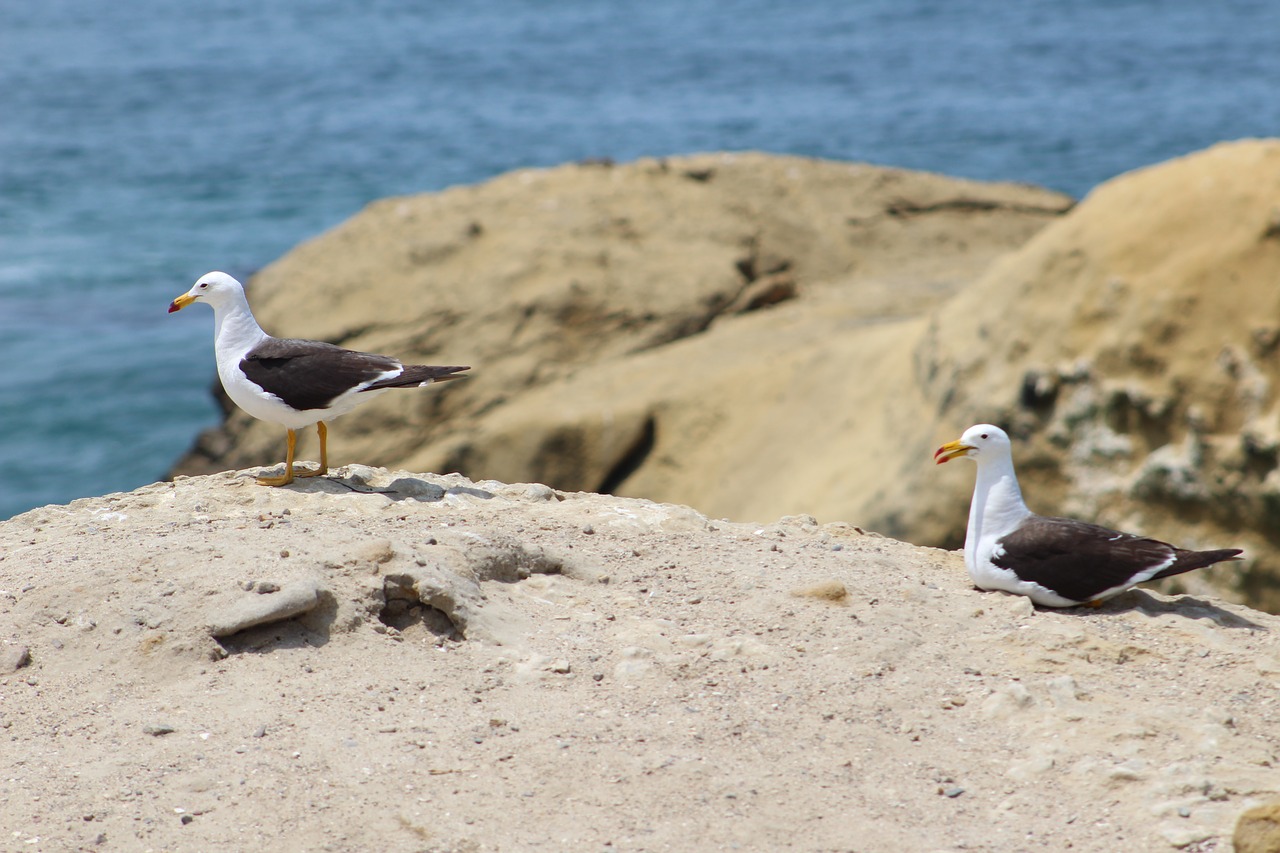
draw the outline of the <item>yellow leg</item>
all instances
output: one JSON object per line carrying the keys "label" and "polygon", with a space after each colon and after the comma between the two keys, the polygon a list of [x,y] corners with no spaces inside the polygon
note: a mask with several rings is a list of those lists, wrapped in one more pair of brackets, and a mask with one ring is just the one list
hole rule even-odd
{"label": "yellow leg", "polygon": [[294,430],[287,429],[287,450],[286,469],[284,475],[275,477],[257,477],[257,484],[271,486],[283,486],[291,483],[294,479],[293,465],[296,445],[296,434]]}
{"label": "yellow leg", "polygon": [[322,421],[317,421],[317,428],[320,444],[320,465],[319,469],[313,472],[300,472],[295,476],[300,477],[312,477],[325,475],[328,471],[327,458],[327,425]]}

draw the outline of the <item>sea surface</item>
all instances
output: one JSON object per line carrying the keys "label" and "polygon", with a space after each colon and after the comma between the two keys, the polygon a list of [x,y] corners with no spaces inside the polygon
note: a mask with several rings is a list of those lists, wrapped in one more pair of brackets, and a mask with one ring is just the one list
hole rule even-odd
{"label": "sea surface", "polygon": [[484,180],[507,170],[578,160],[748,149],[859,161],[1049,186],[1078,196],[1121,172],[1239,137],[1280,135],[1280,2],[1106,0],[957,3],[944,0],[863,0],[680,2],[319,0],[284,4],[247,0],[44,0],[0,3],[0,519],[42,504],[133,488],[160,478],[198,433],[219,420],[208,389],[214,380],[211,312],[166,316],[167,303],[210,268],[245,276],[377,199]]}

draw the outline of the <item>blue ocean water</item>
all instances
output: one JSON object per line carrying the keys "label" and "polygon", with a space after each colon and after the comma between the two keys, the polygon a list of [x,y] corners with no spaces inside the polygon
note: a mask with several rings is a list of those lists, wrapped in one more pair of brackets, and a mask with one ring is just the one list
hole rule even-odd
{"label": "blue ocean water", "polygon": [[1236,137],[1280,135],[1280,4],[1237,0],[1106,0],[951,3],[944,0],[745,0],[717,3],[481,0],[464,4],[373,0],[270,4],[247,0],[177,4],[164,0],[45,0],[0,7],[0,518],[43,504],[130,488],[155,480],[217,414],[207,389],[215,379],[208,312],[166,316],[167,303],[210,268],[248,275],[298,243],[342,221],[373,199],[479,181],[507,170],[592,157],[619,159],[706,150],[751,149],[896,165],[978,178],[1026,181],[1081,195],[1115,174]]}

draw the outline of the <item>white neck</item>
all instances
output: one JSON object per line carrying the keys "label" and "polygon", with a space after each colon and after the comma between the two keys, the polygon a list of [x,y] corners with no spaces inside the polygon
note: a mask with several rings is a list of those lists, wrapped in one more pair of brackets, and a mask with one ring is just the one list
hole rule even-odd
{"label": "white neck", "polygon": [[979,562],[979,552],[988,558],[995,541],[1008,533],[1031,514],[1023,500],[1011,459],[1006,457],[978,460],[976,483],[970,510],[965,547],[966,564],[972,570]]}
{"label": "white neck", "polygon": [[221,369],[224,353],[240,353],[268,337],[258,324],[252,314],[244,294],[240,292],[232,295],[225,303],[214,306],[215,334],[215,351]]}

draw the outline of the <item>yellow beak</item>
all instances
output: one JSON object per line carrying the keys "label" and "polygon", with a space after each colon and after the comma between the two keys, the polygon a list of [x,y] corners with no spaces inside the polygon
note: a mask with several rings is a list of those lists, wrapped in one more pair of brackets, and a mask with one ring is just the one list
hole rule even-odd
{"label": "yellow beak", "polygon": [[168,313],[172,313],[180,310],[195,301],[195,297],[187,293],[173,300],[169,306]]}
{"label": "yellow beak", "polygon": [[936,464],[942,464],[956,458],[965,456],[973,447],[956,440],[945,444],[936,451],[934,456]]}

